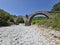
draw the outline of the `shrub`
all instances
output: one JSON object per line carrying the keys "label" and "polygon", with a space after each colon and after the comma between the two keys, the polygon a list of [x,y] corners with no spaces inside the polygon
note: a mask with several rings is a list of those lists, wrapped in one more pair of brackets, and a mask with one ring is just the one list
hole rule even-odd
{"label": "shrub", "polygon": [[[14,22],[10,22],[10,18],[13,17],[15,16],[13,16],[7,12],[1,9],[0,10],[0,26],[8,26],[12,24]],[[9,21],[8,22],[8,20],[9,20]]]}
{"label": "shrub", "polygon": [[56,15],[48,19],[44,18],[38,18],[37,20],[35,17],[32,21],[32,23],[35,22],[37,22],[33,24],[39,23],[37,24],[40,25],[45,25],[47,27],[51,27],[55,29],[58,28],[60,29],[60,13],[57,13]]}
{"label": "shrub", "polygon": [[49,27],[50,26],[53,28],[60,28],[60,14],[59,13],[57,14],[53,17],[47,20],[45,24],[43,24]]}
{"label": "shrub", "polygon": [[32,21],[32,24],[36,24],[36,22],[34,21]]}
{"label": "shrub", "polygon": [[35,22],[34,24],[38,23],[36,24],[40,25],[44,23],[45,23],[45,22],[47,18],[43,17],[36,17],[38,18],[33,18],[32,21],[32,23]]}

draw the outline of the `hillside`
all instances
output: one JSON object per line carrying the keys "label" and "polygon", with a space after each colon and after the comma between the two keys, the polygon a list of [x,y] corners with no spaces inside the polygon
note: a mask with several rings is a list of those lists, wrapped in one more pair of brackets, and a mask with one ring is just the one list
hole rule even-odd
{"label": "hillside", "polygon": [[11,14],[7,12],[2,9],[0,9],[0,26],[5,26],[12,25],[14,23],[9,20],[12,18],[17,16],[11,15]]}

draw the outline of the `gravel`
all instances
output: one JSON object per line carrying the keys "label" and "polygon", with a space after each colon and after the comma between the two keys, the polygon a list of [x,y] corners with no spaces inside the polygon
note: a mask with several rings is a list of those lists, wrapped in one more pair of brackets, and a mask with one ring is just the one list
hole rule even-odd
{"label": "gravel", "polygon": [[15,25],[7,27],[1,27],[0,30],[0,45],[60,45],[60,44],[55,42],[55,40],[52,40],[51,42],[51,38],[49,41],[49,38],[47,38],[48,36],[47,37],[43,35],[44,33],[42,30],[41,32],[37,30],[32,26],[24,26],[24,24],[19,24],[21,25]]}

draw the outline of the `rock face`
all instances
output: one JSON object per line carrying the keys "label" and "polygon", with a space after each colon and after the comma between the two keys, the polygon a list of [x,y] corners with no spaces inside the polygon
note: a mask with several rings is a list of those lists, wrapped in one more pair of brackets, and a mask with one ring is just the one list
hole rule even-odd
{"label": "rock face", "polygon": [[[1,27],[0,30],[0,45],[56,45],[56,43],[53,39],[53,41],[49,41],[49,38],[47,38],[43,35],[44,31],[43,33],[38,31],[32,26],[30,26],[26,27],[28,26],[24,26],[24,24],[19,24],[21,25],[15,25],[7,27]],[[60,44],[59,43],[59,45],[60,45]]]}

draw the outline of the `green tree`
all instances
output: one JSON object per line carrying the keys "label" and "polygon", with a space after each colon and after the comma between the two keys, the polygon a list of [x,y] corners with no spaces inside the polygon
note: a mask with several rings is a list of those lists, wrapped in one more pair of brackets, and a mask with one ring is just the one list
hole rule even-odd
{"label": "green tree", "polygon": [[60,2],[57,3],[53,6],[52,11],[60,11]]}
{"label": "green tree", "polygon": [[0,9],[0,26],[7,26],[12,24],[12,22],[10,22],[10,18],[13,17],[15,16],[13,16],[9,13],[5,11],[2,9]]}

